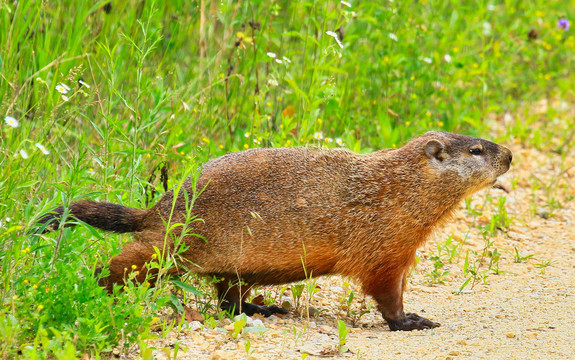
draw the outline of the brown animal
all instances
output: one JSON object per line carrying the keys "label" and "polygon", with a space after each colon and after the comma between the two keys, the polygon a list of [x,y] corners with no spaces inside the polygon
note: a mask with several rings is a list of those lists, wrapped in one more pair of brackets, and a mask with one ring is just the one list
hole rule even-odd
{"label": "brown animal", "polygon": [[[191,214],[204,220],[193,222],[193,234],[183,236],[188,249],[182,254],[184,266],[195,273],[215,276],[226,279],[216,285],[224,307],[240,308],[249,315],[258,312],[267,315],[282,309],[245,303],[246,294],[237,284],[242,279],[245,290],[256,284],[277,284],[303,280],[307,275],[343,274],[358,279],[366,293],[373,297],[391,330],[410,330],[438,327],[437,323],[411,313],[404,314],[402,296],[410,268],[414,263],[416,250],[438,226],[448,220],[460,201],[477,191],[494,185],[497,178],[509,169],[513,155],[507,148],[482,139],[442,132],[429,132],[396,150],[384,150],[368,154],[358,154],[342,149],[281,148],[255,149],[228,154],[205,163],[195,189],[204,189],[194,202]],[[76,218],[98,228],[116,232],[134,232],[137,241],[129,243],[109,264],[110,275],[100,281],[110,292],[115,284],[123,284],[126,271],[136,265],[139,272],[137,279],[143,281],[155,248],[164,249],[167,224],[186,222],[186,213],[194,188],[188,178],[175,200],[173,191],[168,191],[154,207],[144,210],[106,203],[83,201],[72,204],[69,212]],[[61,207],[40,221],[58,227],[58,216],[65,210]]]}

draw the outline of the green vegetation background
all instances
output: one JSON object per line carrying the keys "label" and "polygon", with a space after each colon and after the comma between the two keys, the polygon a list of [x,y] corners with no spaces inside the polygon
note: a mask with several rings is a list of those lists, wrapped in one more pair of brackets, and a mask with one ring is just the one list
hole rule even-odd
{"label": "green vegetation background", "polygon": [[[105,263],[130,237],[100,233],[86,227],[39,236],[29,235],[40,215],[55,206],[86,197],[137,207],[149,206],[167,188],[181,181],[186,173],[211,157],[252,147],[314,145],[330,147],[344,146],[359,152],[399,146],[413,136],[432,129],[489,136],[492,117],[514,114],[508,124],[507,141],[523,141],[539,147],[564,144],[574,134],[566,129],[573,124],[552,106],[542,116],[524,105],[541,100],[573,99],[574,30],[557,27],[559,19],[570,19],[575,10],[573,1],[348,1],[181,1],[29,1],[0,1],[0,151],[0,357],[72,358],[85,352],[99,355],[120,344],[138,344],[148,336],[160,308],[175,301],[169,290],[130,289],[113,300],[99,289],[93,275],[96,265]],[[160,181],[159,168],[166,166],[169,182]],[[546,125],[567,131],[545,132]]]}

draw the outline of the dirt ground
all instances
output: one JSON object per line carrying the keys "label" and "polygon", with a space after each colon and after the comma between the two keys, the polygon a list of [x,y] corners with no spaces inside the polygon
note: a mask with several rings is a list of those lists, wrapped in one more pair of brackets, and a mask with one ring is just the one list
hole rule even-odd
{"label": "dirt ground", "polygon": [[[312,311],[320,314],[312,317],[294,315],[293,311],[285,317],[255,318],[248,319],[248,326],[263,326],[268,329],[264,334],[247,333],[235,339],[230,335],[234,327],[231,320],[220,321],[215,328],[196,322],[180,332],[173,331],[164,338],[150,341],[155,359],[174,357],[174,347],[179,346],[178,359],[301,359],[318,359],[328,357],[368,359],[573,359],[575,355],[575,201],[568,201],[575,193],[575,153],[563,158],[554,152],[542,152],[507,143],[515,154],[513,167],[503,180],[511,190],[508,194],[499,189],[489,189],[473,196],[470,206],[476,213],[467,210],[464,203],[454,221],[433,236],[421,250],[420,260],[409,281],[404,301],[405,311],[414,312],[441,323],[441,327],[432,330],[391,333],[369,297],[363,304],[372,308],[354,324],[342,299],[352,289],[355,295],[353,309],[359,309],[364,299],[359,286],[346,284],[348,280],[337,276],[316,279],[321,290],[311,300]],[[513,219],[508,229],[489,238],[493,243],[487,248],[492,254],[495,248],[500,255],[498,274],[488,269],[489,257],[485,258],[477,273],[482,275],[473,286],[471,281],[459,295],[458,291],[468,276],[463,271],[466,255],[469,250],[469,263],[474,263],[486,246],[478,227],[487,225],[499,212],[497,205],[500,197],[506,197],[507,217]],[[429,284],[429,275],[434,269],[434,262],[430,257],[438,254],[437,245],[443,246],[450,235],[463,243],[450,264],[443,252],[445,267],[439,271],[450,271],[442,284]],[[344,320],[348,328],[347,343],[348,352],[338,353],[338,320]],[[533,256],[519,263],[515,262],[515,248],[522,257]],[[288,290],[279,301],[292,299]],[[272,287],[269,291],[273,294],[281,287]],[[249,356],[245,349],[249,342]]]}

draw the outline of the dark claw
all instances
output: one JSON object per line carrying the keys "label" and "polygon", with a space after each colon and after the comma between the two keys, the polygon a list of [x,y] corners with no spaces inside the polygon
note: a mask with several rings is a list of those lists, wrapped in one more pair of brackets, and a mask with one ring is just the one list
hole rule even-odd
{"label": "dark claw", "polygon": [[433,322],[414,313],[407,313],[402,319],[398,320],[387,320],[387,322],[391,331],[405,331],[418,330],[429,329],[441,326],[440,323]]}

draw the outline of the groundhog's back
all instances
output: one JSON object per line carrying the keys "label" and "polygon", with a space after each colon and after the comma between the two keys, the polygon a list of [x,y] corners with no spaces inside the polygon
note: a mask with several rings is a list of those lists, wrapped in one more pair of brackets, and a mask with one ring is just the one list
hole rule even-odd
{"label": "groundhog's back", "polygon": [[[211,273],[215,272],[268,273],[275,274],[273,282],[277,282],[277,276],[300,278],[303,269],[302,258],[308,272],[318,275],[333,272],[340,257],[339,250],[353,230],[351,215],[346,205],[353,200],[355,179],[364,177],[370,156],[356,154],[344,149],[328,150],[305,148],[276,148],[272,149],[255,149],[229,154],[213,160],[204,165],[196,187],[197,191],[203,190],[193,205],[193,214],[203,221],[193,223],[194,232],[204,237],[187,237],[187,244],[191,247],[186,253],[187,258],[201,267],[201,272]],[[164,218],[168,217],[172,204],[172,196],[166,195],[156,207]],[[174,214],[183,214],[185,201],[177,201]],[[184,220],[176,215],[175,222]]]}

